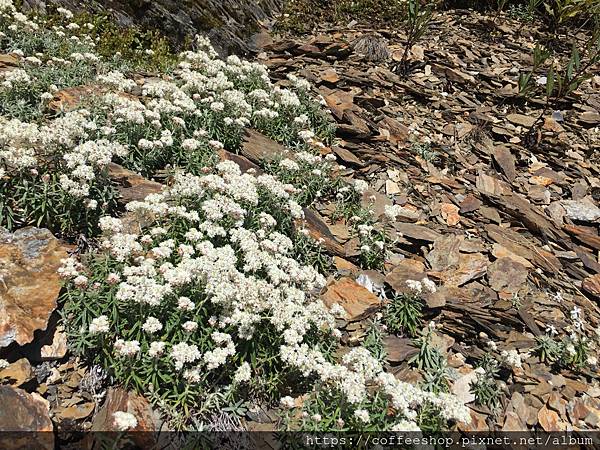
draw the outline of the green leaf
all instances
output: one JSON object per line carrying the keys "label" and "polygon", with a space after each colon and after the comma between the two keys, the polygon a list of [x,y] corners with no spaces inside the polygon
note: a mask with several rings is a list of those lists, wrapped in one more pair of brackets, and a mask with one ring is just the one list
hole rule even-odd
{"label": "green leaf", "polygon": [[574,62],[575,68],[578,69],[580,68],[581,64],[580,58],[579,51],[575,45],[573,47],[572,55],[571,57]]}
{"label": "green leaf", "polygon": [[551,67],[547,75],[546,91],[546,95],[549,99],[550,98],[553,92],[554,88],[554,71],[553,67]]}

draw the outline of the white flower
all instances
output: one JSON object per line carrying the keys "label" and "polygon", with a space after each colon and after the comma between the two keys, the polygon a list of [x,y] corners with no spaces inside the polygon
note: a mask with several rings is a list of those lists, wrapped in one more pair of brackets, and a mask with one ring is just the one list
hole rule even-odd
{"label": "white flower", "polygon": [[517,350],[512,349],[508,351],[505,350],[501,352],[501,356],[506,364],[516,368],[521,368],[522,366],[521,356],[518,352]]}
{"label": "white flower", "polygon": [[138,425],[138,421],[134,415],[130,413],[122,411],[118,411],[113,413],[114,423],[115,427],[120,431],[125,431],[134,428]]}
{"label": "white flower", "polygon": [[114,285],[120,282],[121,280],[121,278],[119,274],[115,273],[110,273],[107,275],[106,282],[110,285]]}
{"label": "white flower", "polygon": [[142,327],[142,329],[150,334],[152,334],[162,330],[163,326],[162,323],[156,318],[151,316],[146,319],[146,320]]}
{"label": "white flower", "polygon": [[140,345],[139,341],[135,340],[129,341],[125,341],[122,339],[117,339],[114,344],[115,349],[120,356],[132,357],[138,354],[140,350]]}
{"label": "white flower", "polygon": [[58,7],[60,8],[57,8],[57,12],[62,15],[67,19],[72,19],[73,17],[73,13],[69,10],[62,7]]}
{"label": "white flower", "polygon": [[82,275],[78,275],[78,276],[74,278],[73,282],[78,288],[86,287],[88,283],[88,279],[86,276]]}
{"label": "white flower", "polygon": [[154,358],[162,355],[164,352],[166,344],[164,342],[156,341],[155,341],[150,344],[148,351],[149,356]]}
{"label": "white flower", "polygon": [[420,432],[421,430],[418,425],[414,422],[413,421],[401,420],[392,427],[391,431],[396,432]]}
{"label": "white flower", "polygon": [[189,382],[195,384],[195,383],[199,383],[201,380],[201,375],[198,369],[185,369],[183,373],[183,377]]}
{"label": "white flower", "polygon": [[178,300],[178,309],[186,311],[190,311],[194,309],[195,307],[195,303],[191,301],[188,297],[180,297]]}
{"label": "white flower", "polygon": [[171,350],[171,356],[174,361],[175,367],[178,371],[187,363],[191,363],[195,361],[201,357],[201,354],[196,345],[189,345],[183,342],[174,345]]}
{"label": "white flower", "polygon": [[426,290],[432,293],[435,293],[437,289],[435,284],[433,281],[428,278],[425,278],[421,280],[422,287]]}
{"label": "white flower", "polygon": [[198,327],[198,323],[193,321],[188,321],[184,323],[183,322],[182,328],[187,332],[191,332],[195,331]]}
{"label": "white flower", "polygon": [[407,287],[417,293],[421,293],[422,291],[423,286],[421,282],[417,280],[407,280],[406,283]]}
{"label": "white flower", "polygon": [[370,417],[369,412],[363,409],[358,409],[354,411],[354,415],[357,419],[366,424],[370,423]]}
{"label": "white flower", "polygon": [[295,406],[295,402],[293,398],[289,396],[285,396],[280,399],[280,402],[281,406],[287,409],[293,409]]}
{"label": "white flower", "polygon": [[250,365],[246,362],[244,362],[236,371],[235,375],[234,376],[234,382],[239,384],[240,383],[245,382],[250,380],[252,375]]}
{"label": "white flower", "polygon": [[353,187],[356,193],[360,194],[361,195],[368,190],[369,187],[367,182],[363,180],[355,180],[354,183]]}
{"label": "white flower", "polygon": [[89,326],[89,333],[94,334],[105,333],[109,331],[110,327],[109,321],[107,316],[102,315],[92,320]]}

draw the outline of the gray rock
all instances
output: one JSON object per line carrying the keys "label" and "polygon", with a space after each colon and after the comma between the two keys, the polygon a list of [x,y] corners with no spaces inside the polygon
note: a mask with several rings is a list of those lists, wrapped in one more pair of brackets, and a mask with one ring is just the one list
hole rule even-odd
{"label": "gray rock", "polygon": [[566,212],[566,216],[572,220],[587,222],[596,222],[600,217],[600,209],[590,200],[584,199],[580,201],[568,200],[563,200],[561,203]]}
{"label": "gray rock", "polygon": [[215,48],[222,56],[230,54],[246,54],[256,50],[253,37],[268,20],[280,11],[284,0],[114,0],[109,2],[94,0],[83,2],[79,0],[23,0],[23,10],[46,11],[46,5],[67,8],[73,11],[85,11],[95,13],[106,13],[112,15],[117,23],[122,26],[139,25],[161,31],[175,43],[182,43],[186,37],[203,34],[209,37]]}

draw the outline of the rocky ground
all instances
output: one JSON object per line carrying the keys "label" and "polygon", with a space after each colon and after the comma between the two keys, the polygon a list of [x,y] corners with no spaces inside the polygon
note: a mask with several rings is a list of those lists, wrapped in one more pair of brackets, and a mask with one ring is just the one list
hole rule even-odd
{"label": "rocky ground", "polygon": [[[600,392],[597,369],[587,364],[582,370],[555,370],[532,355],[536,337],[544,335],[547,328],[568,329],[574,307],[582,309],[587,330],[592,334],[599,324],[600,271],[598,230],[600,189],[598,154],[600,147],[600,77],[596,75],[559,111],[546,114],[535,143],[528,142],[527,132],[542,113],[543,102],[522,103],[518,98],[518,74],[531,65],[532,40],[544,35],[541,30],[504,17],[496,25],[490,17],[459,9],[436,16],[426,39],[411,49],[411,74],[402,77],[393,71],[403,52],[404,34],[391,30],[325,26],[303,37],[287,36],[268,45],[258,57],[277,78],[293,72],[315,83],[337,122],[340,143],[331,149],[347,167],[346,176],[366,179],[375,189],[365,195],[365,205],[374,200],[374,211],[381,216],[386,203],[403,205],[402,223],[397,223],[391,237],[399,246],[383,272],[363,272],[342,259],[357,249],[346,224],[327,220],[332,211],[325,205],[319,209],[336,241],[342,244],[335,267],[352,278],[333,282],[329,289],[346,301],[360,304],[359,314],[370,304],[352,279],[366,273],[376,287],[386,285],[402,291],[406,280],[430,277],[444,286],[427,300],[427,317],[438,323],[439,346],[447,356],[455,378],[452,390],[468,402],[474,399],[468,388],[476,360],[489,352],[500,360],[502,351],[518,350],[523,363],[501,375],[502,406],[494,410],[471,404],[473,424],[462,428],[476,431],[541,429],[551,431],[577,428],[597,429],[600,417]],[[410,339],[390,336],[385,339],[389,362],[401,377],[417,378],[406,362],[414,351]],[[388,48],[389,57],[376,62],[356,49],[367,38]],[[364,314],[347,326],[350,341],[364,334]]]}
{"label": "rocky ground", "polygon": [[[542,101],[522,102],[518,97],[517,74],[531,65],[532,41],[544,32],[506,17],[496,23],[480,13],[456,10],[437,15],[426,38],[410,50],[411,72],[404,76],[395,69],[403,51],[403,32],[324,24],[309,35],[263,35],[257,57],[283,85],[291,72],[310,80],[324,99],[338,125],[338,141],[330,150],[345,167],[344,177],[367,180],[372,187],[362,199],[381,218],[385,205],[401,205],[402,215],[387,236],[395,245],[382,270],[362,270],[349,260],[358,254],[359,243],[347,222],[336,220],[332,204],[318,204],[306,214],[312,235],[322,238],[336,269],[322,298],[329,303],[339,302],[349,312],[344,339],[347,344],[363,339],[384,303],[378,294],[384,286],[402,293],[408,280],[431,278],[441,287],[426,298],[425,318],[436,323],[435,346],[447,357],[451,390],[471,408],[472,424],[458,424],[461,431],[598,429],[600,422],[600,385],[595,353],[579,368],[559,367],[541,361],[534,351],[537,338],[555,328],[559,336],[568,335],[576,312],[590,340],[600,325],[600,276],[598,224],[600,220],[600,171],[597,151],[600,147],[600,76],[595,75],[556,111],[545,114],[539,134],[526,133],[542,113]],[[56,273],[61,258],[76,248],[61,243],[44,230],[30,229],[0,234],[0,338],[1,356],[12,363],[0,371],[0,428],[27,422],[36,429],[67,431],[77,429],[111,429],[107,418],[115,411],[135,411],[142,429],[154,429],[158,420],[145,399],[109,385],[102,372],[86,366],[68,353],[66,337],[57,323],[56,307],[61,284]],[[469,385],[476,379],[475,367],[485,354],[505,362],[507,353],[514,357],[497,375],[500,403],[495,409],[477,403]],[[399,378],[417,383],[423,376],[407,362],[417,351],[411,338],[385,334],[384,341],[387,363]],[[241,155],[222,154],[249,167],[281,152],[282,147],[256,133],[249,132]],[[161,187],[114,165],[112,178],[120,183],[123,202],[139,199]],[[243,426],[248,429],[270,429],[276,417],[268,411],[249,412]],[[362,53],[359,44],[367,38],[384,50],[377,61]],[[67,92],[57,102],[70,102],[77,92]]]}

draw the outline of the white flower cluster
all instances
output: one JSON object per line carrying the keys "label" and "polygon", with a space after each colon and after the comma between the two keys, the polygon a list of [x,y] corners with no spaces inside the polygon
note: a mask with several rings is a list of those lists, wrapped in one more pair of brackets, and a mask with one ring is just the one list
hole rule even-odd
{"label": "white flower cluster", "polygon": [[122,411],[118,411],[113,414],[114,424],[118,431],[124,431],[135,428],[138,424],[137,418],[133,414],[126,412]]}
{"label": "white flower cluster", "polygon": [[406,283],[407,287],[416,293],[420,294],[424,291],[431,293],[435,293],[437,289],[436,285],[433,281],[426,277],[421,280],[407,280]]}
{"label": "white flower cluster", "polygon": [[84,109],[67,113],[43,126],[23,122],[17,119],[8,120],[0,116],[0,167],[4,166],[9,176],[17,176],[20,171],[27,169],[41,175],[42,181],[52,173],[58,173],[61,187],[70,194],[79,198],[88,198],[91,185],[97,176],[111,161],[115,156],[122,157],[127,154],[128,148],[121,144],[104,139],[88,140],[97,130],[97,125],[90,117],[90,113]]}
{"label": "white flower cluster", "polygon": [[[271,197],[284,214],[291,214],[298,207],[285,190],[284,185],[268,175],[257,177],[242,173],[236,164],[226,161],[217,165],[219,173],[198,177],[177,175],[174,186],[163,193],[150,196],[143,202],[129,203],[128,209],[137,214],[154,216],[167,223],[175,219],[183,219],[190,225],[182,240],[178,242],[166,236],[160,227],[152,228],[149,234],[125,234],[120,220],[108,217],[101,220],[100,224],[106,235],[102,245],[117,260],[127,263],[119,273],[110,273],[111,284],[117,284],[116,298],[125,303],[141,303],[151,307],[161,305],[182,289],[201,280],[212,303],[225,313],[215,321],[222,327],[236,326],[238,335],[250,340],[266,316],[291,345],[300,342],[310,328],[333,327],[334,321],[322,303],[304,293],[324,286],[325,280],[314,268],[300,265],[290,254],[293,247],[290,238],[272,229],[278,224],[272,215],[262,212],[256,215],[263,228],[255,231],[244,228],[244,219],[253,212],[246,208],[259,206],[261,195]],[[203,354],[194,345],[183,342],[173,345],[170,354],[177,370],[201,360],[205,370],[213,370],[223,365],[237,350],[230,334],[213,332],[214,349]],[[150,315],[140,319],[143,330],[149,334],[159,335],[164,326],[160,319]],[[118,354],[132,356],[139,352],[139,343],[117,339],[115,346]],[[106,318],[102,315],[91,323],[90,333],[106,332],[108,326]],[[179,297],[173,309],[193,312],[195,305],[188,297]],[[61,271],[64,276],[78,277],[78,268],[72,259],[67,259]],[[199,327],[195,321],[182,322],[183,330],[191,334]],[[227,238],[228,244],[215,246],[210,238],[217,236]],[[150,349],[155,355],[163,351],[155,346]],[[236,379],[243,380],[246,372],[242,371]],[[182,205],[191,201],[189,209]]]}
{"label": "white flower cluster", "polygon": [[[380,393],[389,397],[392,405],[398,415],[409,423],[412,429],[418,429],[416,422],[418,408],[426,403],[438,407],[442,416],[447,420],[455,420],[470,423],[470,416],[468,408],[455,396],[448,394],[435,394],[421,390],[420,388],[399,380],[391,374],[384,371],[380,363],[363,347],[356,348],[344,356],[342,364],[332,364],[327,361],[321,352],[304,345],[282,346],[282,356],[289,364],[302,370],[305,375],[317,375],[323,384],[329,385],[343,394],[349,403],[358,405],[367,399],[370,387],[376,386]],[[358,409],[357,418],[364,421],[369,419],[363,410]]]}

